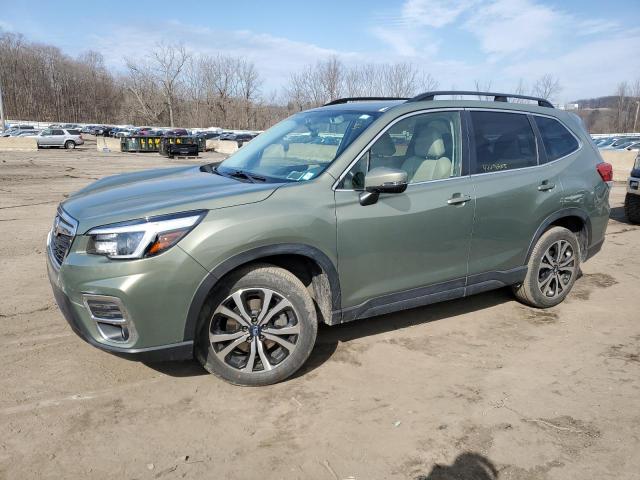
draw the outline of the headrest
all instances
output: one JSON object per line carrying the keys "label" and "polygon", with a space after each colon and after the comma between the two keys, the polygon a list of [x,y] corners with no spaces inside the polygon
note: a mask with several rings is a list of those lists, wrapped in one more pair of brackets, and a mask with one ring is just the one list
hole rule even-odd
{"label": "headrest", "polygon": [[371,149],[371,154],[374,156],[390,156],[394,155],[396,150],[395,145],[389,134],[386,131],[374,144]]}
{"label": "headrest", "polygon": [[415,140],[414,145],[414,154],[419,157],[424,158],[439,158],[445,155],[445,147],[442,135],[435,130],[431,129],[423,130]]}

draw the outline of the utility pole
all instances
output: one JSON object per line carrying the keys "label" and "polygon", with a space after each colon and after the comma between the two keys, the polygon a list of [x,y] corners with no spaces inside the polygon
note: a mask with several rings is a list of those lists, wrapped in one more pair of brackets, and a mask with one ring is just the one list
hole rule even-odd
{"label": "utility pole", "polygon": [[[640,108],[640,100],[636,100],[637,107],[636,110],[633,130],[635,134],[636,131],[636,126],[638,119],[638,115]],[[1,109],[1,98],[0,100],[0,111]]]}
{"label": "utility pole", "polygon": [[5,130],[5,121],[3,104],[3,100],[2,85],[0,81],[0,131],[4,132]]}

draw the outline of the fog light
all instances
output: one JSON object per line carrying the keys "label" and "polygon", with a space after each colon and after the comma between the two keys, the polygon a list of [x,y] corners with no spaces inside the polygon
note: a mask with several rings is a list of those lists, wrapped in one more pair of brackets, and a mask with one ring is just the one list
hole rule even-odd
{"label": "fog light", "polygon": [[84,294],[83,297],[84,304],[90,314],[92,319],[96,322],[96,326],[103,339],[111,343],[132,343],[136,338],[134,325],[128,315],[121,300],[117,297]]}

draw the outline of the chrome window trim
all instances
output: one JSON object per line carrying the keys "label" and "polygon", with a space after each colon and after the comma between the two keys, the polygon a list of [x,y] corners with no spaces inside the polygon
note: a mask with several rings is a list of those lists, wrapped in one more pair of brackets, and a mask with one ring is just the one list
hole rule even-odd
{"label": "chrome window trim", "polygon": [[[61,206],[58,206],[52,227],[47,237],[47,250],[53,266],[57,270],[59,270],[62,264],[58,262],[52,250],[52,237],[55,231],[71,237],[71,241],[67,255],[70,249],[77,232],[78,226],[78,222],[66,212],[64,210]],[[60,219],[66,226],[61,224]]]}
{"label": "chrome window trim", "polygon": [[[341,174],[332,186],[332,191],[344,191],[351,192],[362,191],[362,190],[339,188],[337,187],[346,175],[373,145],[379,138],[398,122],[407,118],[417,115],[429,113],[435,113],[447,111],[455,111],[460,112],[464,111],[464,108],[452,107],[445,107],[447,108],[428,109],[424,109],[411,112],[401,115],[388,124],[365,146],[363,150],[358,153],[355,158]],[[447,180],[468,177],[466,176],[452,177],[444,179],[433,180],[408,184],[408,186]]]}

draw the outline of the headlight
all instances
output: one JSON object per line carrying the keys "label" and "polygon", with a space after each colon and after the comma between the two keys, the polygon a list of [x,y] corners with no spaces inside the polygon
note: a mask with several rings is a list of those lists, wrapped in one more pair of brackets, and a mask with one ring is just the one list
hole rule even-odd
{"label": "headlight", "polygon": [[127,222],[118,223],[95,228],[87,232],[89,239],[86,253],[105,256],[115,259],[134,259],[155,256],[169,249],[188,234],[204,217],[206,211],[191,211],[177,214],[165,215]]}

